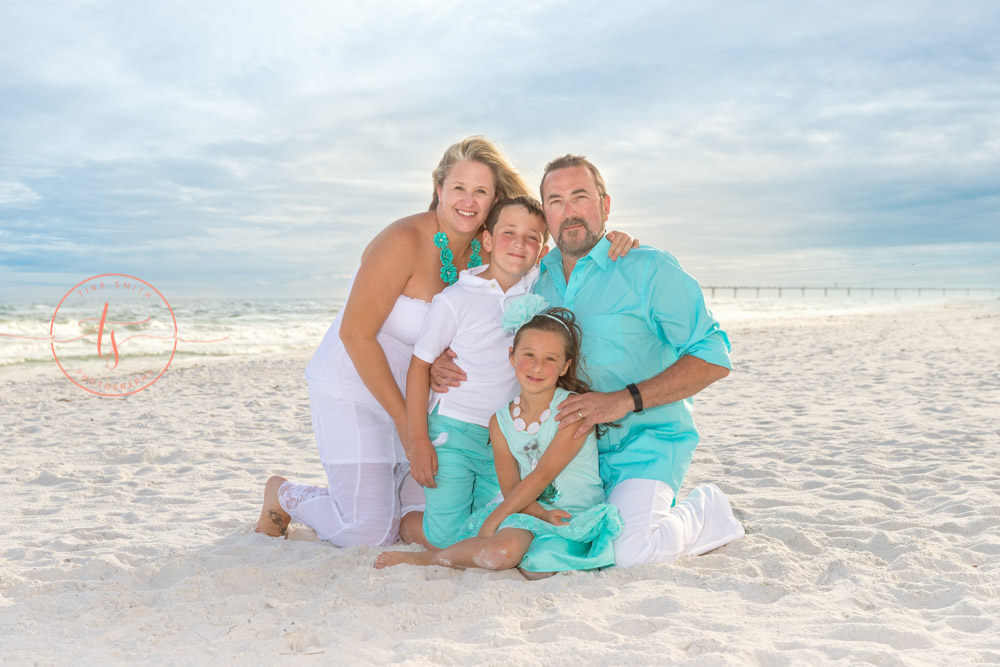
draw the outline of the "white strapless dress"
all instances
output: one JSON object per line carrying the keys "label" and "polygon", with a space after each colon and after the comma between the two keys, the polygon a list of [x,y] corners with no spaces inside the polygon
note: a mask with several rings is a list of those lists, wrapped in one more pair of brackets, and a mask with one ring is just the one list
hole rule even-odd
{"label": "white strapless dress", "polygon": [[[368,408],[388,420],[388,415],[369,391],[357,372],[340,338],[341,312],[337,315],[305,370],[311,393],[318,391],[327,399],[345,401]],[[384,352],[393,376],[405,397],[406,377],[415,342],[430,306],[428,302],[401,295],[376,337]],[[320,457],[324,463],[369,462],[406,463],[401,444],[396,436],[393,448],[375,446],[371,441],[360,443],[351,438],[333,437],[318,441]],[[342,424],[344,431],[350,432],[352,424]]]}

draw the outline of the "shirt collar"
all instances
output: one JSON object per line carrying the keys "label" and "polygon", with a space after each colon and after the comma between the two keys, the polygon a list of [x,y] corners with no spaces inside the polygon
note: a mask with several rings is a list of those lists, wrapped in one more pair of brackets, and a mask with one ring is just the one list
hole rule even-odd
{"label": "shirt collar", "polygon": [[[469,287],[474,288],[479,288],[488,287],[492,290],[491,284],[496,284],[496,291],[500,291],[499,285],[493,280],[479,277],[488,267],[488,263],[480,266],[465,270],[460,273],[458,282],[465,284]],[[540,270],[536,267],[532,267],[524,276],[507,291],[507,296],[527,293],[531,291],[536,281]]]}
{"label": "shirt collar", "polygon": [[477,276],[488,268],[489,264],[482,264],[482,265],[463,270],[459,274],[459,281],[468,281],[473,278],[477,278],[477,280],[471,282],[485,281]]}
{"label": "shirt collar", "polygon": [[561,263],[562,259],[561,252],[557,247],[553,247],[542,259],[540,265],[540,272],[544,273],[551,270],[556,271],[561,270]]}
{"label": "shirt collar", "polygon": [[606,234],[602,234],[601,238],[585,257],[589,258],[597,264],[602,270],[606,270],[610,264],[611,260],[609,256],[609,252],[611,247],[611,242],[607,239]]}
{"label": "shirt collar", "polygon": [[[577,265],[582,261],[589,258],[599,267],[603,270],[607,269],[611,261],[608,254],[612,243],[606,238],[606,234],[602,236],[595,246],[583,257],[578,260]],[[562,275],[562,254],[559,248],[555,246],[543,259],[541,265],[542,272],[550,271],[554,271]]]}

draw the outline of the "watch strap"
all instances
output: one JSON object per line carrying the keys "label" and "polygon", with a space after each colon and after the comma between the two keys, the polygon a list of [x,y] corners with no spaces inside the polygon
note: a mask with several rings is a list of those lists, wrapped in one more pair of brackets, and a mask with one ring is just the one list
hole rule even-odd
{"label": "watch strap", "polygon": [[636,384],[635,383],[631,383],[626,386],[631,395],[634,403],[634,408],[633,412],[640,413],[643,411],[643,403],[641,394]]}

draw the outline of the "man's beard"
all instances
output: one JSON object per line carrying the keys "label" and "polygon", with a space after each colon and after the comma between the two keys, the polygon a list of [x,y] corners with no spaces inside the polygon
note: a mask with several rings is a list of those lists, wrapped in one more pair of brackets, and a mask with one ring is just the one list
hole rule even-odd
{"label": "man's beard", "polygon": [[[593,232],[580,217],[573,217],[565,219],[561,222],[558,236],[556,240],[556,245],[564,255],[576,258],[584,257],[600,240],[601,236]],[[574,225],[583,225],[584,234],[577,241],[570,241],[563,232],[565,228]]]}

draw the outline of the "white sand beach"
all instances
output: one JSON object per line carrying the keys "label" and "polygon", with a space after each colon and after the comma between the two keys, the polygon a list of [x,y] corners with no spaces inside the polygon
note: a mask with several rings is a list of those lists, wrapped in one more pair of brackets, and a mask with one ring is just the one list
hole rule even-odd
{"label": "white sand beach", "polygon": [[735,665],[955,665],[1000,662],[1000,301],[979,301],[845,315],[730,324],[735,372],[695,399],[702,439],[684,488],[711,481],[725,491],[748,533],[743,541],[673,564],[560,575],[534,583],[515,574],[403,566],[376,571],[373,548],[336,549],[297,524],[283,541],[254,533],[264,481],[272,473],[324,483],[312,436],[303,369],[309,355],[234,360],[170,370],[152,388],[123,399],[98,398],[75,387],[52,365],[31,374],[0,373],[0,660],[16,664],[152,662],[159,664],[275,664],[299,655],[318,664]]}

